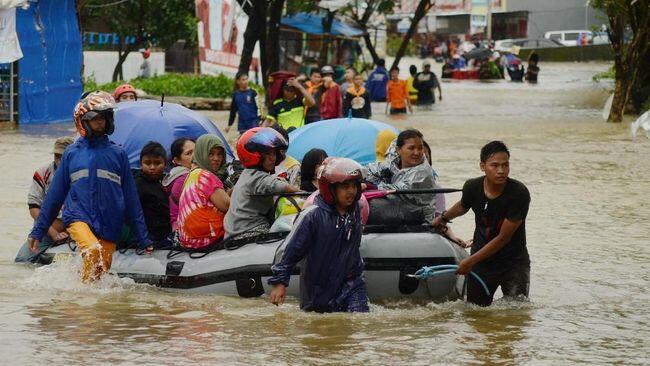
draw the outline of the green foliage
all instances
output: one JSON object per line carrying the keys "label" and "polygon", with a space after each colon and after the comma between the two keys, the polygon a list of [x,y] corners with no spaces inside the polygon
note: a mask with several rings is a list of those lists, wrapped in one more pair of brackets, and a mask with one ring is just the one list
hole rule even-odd
{"label": "green foliage", "polygon": [[615,70],[613,66],[606,71],[595,74],[592,78],[593,81],[598,82],[602,80],[603,79],[615,79]]}
{"label": "green foliage", "polygon": [[[397,53],[401,45],[403,39],[404,38],[396,35],[392,35],[388,37],[387,44],[387,51],[386,51],[388,55],[394,57]],[[405,55],[408,56],[418,56],[418,44],[411,39],[406,50]]]}
{"label": "green foliage", "polygon": [[[231,96],[234,88],[234,79],[221,74],[216,76],[172,73],[161,75],[146,79],[138,78],[130,80],[129,83],[138,89],[142,89],[149,94],[156,95],[160,95],[194,97],[219,98],[227,98]],[[99,90],[103,90],[112,93],[115,88],[125,82],[123,81],[115,82],[99,85],[92,79],[84,79],[84,91]],[[251,83],[251,87],[262,94],[261,87]]]}
{"label": "green foliage", "polygon": [[195,1],[181,0],[148,0],[128,1],[109,6],[96,7],[113,3],[113,0],[87,0],[79,13],[83,30],[92,30],[98,26],[100,21],[110,32],[116,32],[121,38],[132,35],[137,37],[137,41],[133,48],[138,48],[146,46],[150,43],[157,47],[166,48],[170,46],[180,39],[186,40],[187,47],[195,47],[197,43],[195,8]]}

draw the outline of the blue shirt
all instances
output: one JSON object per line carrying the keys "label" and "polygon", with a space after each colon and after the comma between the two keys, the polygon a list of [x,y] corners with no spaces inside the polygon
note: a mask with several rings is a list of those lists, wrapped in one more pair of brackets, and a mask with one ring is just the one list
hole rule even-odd
{"label": "blue shirt", "polygon": [[258,107],[256,101],[257,93],[252,89],[248,89],[243,91],[239,90],[235,91],[232,96],[232,101],[228,125],[232,125],[235,119],[235,115],[239,113],[238,127],[238,131],[243,132],[254,127],[258,127],[260,119],[258,112]]}

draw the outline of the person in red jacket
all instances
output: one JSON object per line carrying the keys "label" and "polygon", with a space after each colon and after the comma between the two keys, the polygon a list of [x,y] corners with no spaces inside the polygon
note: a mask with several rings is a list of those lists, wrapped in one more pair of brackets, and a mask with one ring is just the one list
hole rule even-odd
{"label": "person in red jacket", "polygon": [[333,80],[334,72],[333,68],[330,66],[325,66],[320,70],[323,78],[323,86],[326,88],[321,97],[320,104],[320,108],[321,120],[340,118],[342,115],[342,94],[339,85]]}

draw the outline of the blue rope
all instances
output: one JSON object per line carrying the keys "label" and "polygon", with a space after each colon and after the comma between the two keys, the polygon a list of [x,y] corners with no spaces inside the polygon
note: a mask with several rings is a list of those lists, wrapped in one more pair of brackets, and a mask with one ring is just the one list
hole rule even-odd
{"label": "blue rope", "polygon": [[[439,265],[435,266],[425,266],[420,269],[412,276],[419,279],[425,279],[433,277],[433,276],[448,273],[455,273],[459,265]],[[490,292],[487,286],[481,277],[472,271],[470,273],[479,283],[483,288],[488,296],[490,296]]]}

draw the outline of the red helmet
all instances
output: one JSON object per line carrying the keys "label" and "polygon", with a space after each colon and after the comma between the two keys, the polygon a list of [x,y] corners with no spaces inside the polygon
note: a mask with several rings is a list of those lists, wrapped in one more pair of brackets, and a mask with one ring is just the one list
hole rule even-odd
{"label": "red helmet", "polygon": [[135,89],[132,85],[128,84],[124,84],[119,86],[115,89],[113,96],[116,101],[119,101],[120,96],[125,93],[130,92],[134,93],[135,96],[136,94],[136,100],[137,98],[137,94]]}
{"label": "red helmet", "polygon": [[258,167],[262,161],[262,154],[271,150],[276,149],[277,154],[276,165],[280,164],[285,158],[285,152],[288,148],[288,143],[282,135],[277,131],[269,127],[255,127],[245,132],[239,139],[236,146],[238,157],[242,164],[246,168],[251,168]]}
{"label": "red helmet", "polygon": [[361,165],[355,161],[348,158],[328,157],[323,162],[318,172],[319,191],[324,201],[329,204],[334,204],[334,185],[340,183],[351,180],[357,181],[358,186],[356,201],[358,201],[361,196],[361,182],[363,179],[363,173]]}
{"label": "red helmet", "polygon": [[90,134],[90,129],[87,122],[96,116],[102,114],[105,116],[106,121],[105,134],[109,135],[114,132],[114,122],[113,118],[114,114],[115,102],[114,98],[106,92],[100,91],[96,91],[90,93],[79,102],[75,107],[73,114],[74,123],[77,130],[82,137],[86,137]]}

